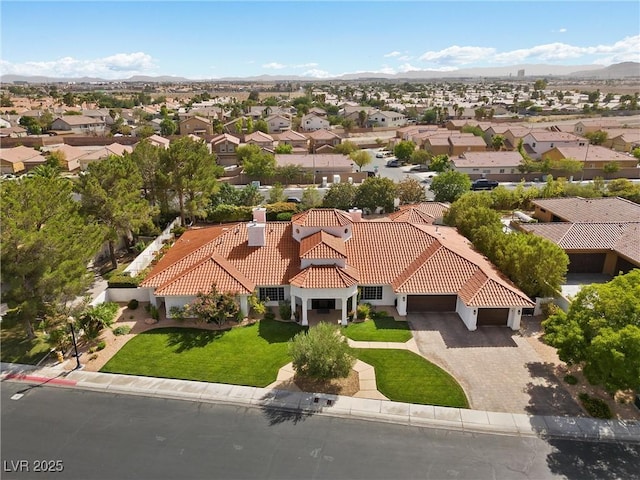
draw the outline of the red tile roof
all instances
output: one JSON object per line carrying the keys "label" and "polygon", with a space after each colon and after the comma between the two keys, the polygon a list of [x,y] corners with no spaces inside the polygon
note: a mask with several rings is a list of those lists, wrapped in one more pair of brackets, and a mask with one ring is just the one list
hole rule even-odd
{"label": "red tile roof", "polygon": [[342,268],[334,265],[313,265],[301,271],[301,272],[290,280],[290,284],[302,288],[346,288],[358,284],[359,280],[359,275],[357,270],[351,267]]}
{"label": "red tile roof", "polygon": [[388,218],[393,221],[398,222],[407,222],[415,224],[431,224],[436,220],[442,218],[445,212],[448,210],[449,206],[445,204],[437,202],[425,202],[417,204],[403,205],[399,206],[399,211],[389,214]]}
{"label": "red tile roof", "polygon": [[636,222],[640,221],[640,205],[625,199],[617,197],[591,198],[571,197],[573,198],[561,198],[539,199],[532,201],[533,205],[538,206],[545,209],[561,219],[568,222]]}
{"label": "red tile roof", "polygon": [[297,214],[292,217],[292,223],[300,226],[317,227],[321,227],[344,226],[352,223],[350,215],[346,212],[336,209],[311,209],[304,212]]}
{"label": "red tile roof", "polygon": [[346,258],[345,242],[340,238],[334,236],[323,231],[319,231],[301,240],[300,245],[300,258],[318,259],[323,258],[331,259],[340,258]]}

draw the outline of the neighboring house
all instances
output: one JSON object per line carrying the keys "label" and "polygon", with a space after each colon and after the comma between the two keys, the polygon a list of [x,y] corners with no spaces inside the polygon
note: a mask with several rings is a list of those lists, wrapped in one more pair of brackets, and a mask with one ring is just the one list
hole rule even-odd
{"label": "neighboring house", "polygon": [[329,121],[325,118],[314,114],[306,114],[301,119],[301,126],[302,130],[307,131],[315,131],[325,129],[329,129],[330,125]]}
{"label": "neighboring house", "polygon": [[51,130],[55,131],[68,132],[83,135],[104,135],[106,131],[106,125],[104,121],[99,118],[93,118],[82,115],[66,115],[56,118],[52,123]]}
{"label": "neighboring house", "polygon": [[603,169],[607,164],[616,163],[619,168],[633,168],[637,166],[638,161],[635,157],[600,146],[590,145],[581,147],[556,147],[544,153],[542,157],[555,161],[566,159],[572,159],[577,160],[583,163],[584,168],[591,169]]}
{"label": "neighboring house", "polygon": [[192,116],[194,117],[189,117],[179,122],[179,130],[181,135],[187,135],[191,134],[196,135],[209,135],[213,134],[213,129],[212,122],[207,118],[202,117],[198,116]]}
{"label": "neighboring house", "polygon": [[466,152],[457,156],[450,157],[450,161],[456,171],[470,175],[480,175],[485,176],[495,174],[510,174],[517,173],[523,157],[516,151],[486,151],[484,152]]}
{"label": "neighboring house", "polygon": [[640,147],[640,129],[629,129],[625,131],[614,136],[610,136],[608,140],[610,147],[614,150],[627,153],[631,152],[636,148]]}
{"label": "neighboring house", "polygon": [[32,148],[23,146],[19,146],[11,148],[0,148],[0,166],[2,174],[15,174],[23,171],[32,169],[39,165],[45,164],[46,160],[40,153],[40,152]]}
{"label": "neighboring house", "polygon": [[114,123],[114,119],[110,115],[108,109],[83,109],[81,112],[84,116],[98,120],[99,120],[108,126],[112,125]]}
{"label": "neighboring house", "polygon": [[398,127],[406,125],[407,121],[405,116],[397,112],[391,111],[381,111],[377,110],[379,111],[371,112],[368,116],[368,124],[372,126],[383,127]]}
{"label": "neighboring house", "polygon": [[118,143],[112,143],[112,144],[94,149],[87,153],[86,150],[84,155],[79,158],[79,162],[81,170],[86,170],[91,163],[102,160],[111,156],[122,156],[126,153],[132,153],[134,147],[126,145],[122,145]]}
{"label": "neighboring house", "polygon": [[298,318],[302,325],[308,325],[308,310],[339,310],[342,324],[346,325],[349,312],[354,311],[358,302],[367,302],[373,305],[394,307],[401,317],[413,312],[457,312],[467,329],[474,330],[481,325],[502,325],[519,330],[522,310],[534,306],[529,298],[506,279],[453,228],[404,222],[362,221],[361,210],[312,209],[295,215],[290,222],[266,222],[266,208],[255,208],[253,221],[224,227],[217,226],[186,231],[140,285],[148,289],[150,302],[158,307],[163,303],[169,315],[172,307],[182,307],[194,300],[198,292],[208,292],[214,283],[219,290],[235,295],[243,314],[249,313],[248,296],[255,294],[270,306],[285,302],[292,305],[292,320]]}
{"label": "neighboring house", "polygon": [[325,151],[325,153],[329,153],[338,145],[342,142],[342,138],[336,134],[328,130],[323,129],[308,133],[307,136],[310,142],[309,148],[311,153],[320,153],[321,151]]}
{"label": "neighboring house", "polygon": [[288,130],[290,129],[292,124],[290,118],[279,114],[274,114],[276,115],[271,115],[265,119],[268,126],[270,132],[276,133]]}
{"label": "neighboring house", "polygon": [[482,137],[471,134],[462,134],[460,135],[451,135],[449,138],[449,143],[450,147],[449,152],[449,157],[460,155],[467,152],[484,152],[488,149],[485,141]]}
{"label": "neighboring house", "polygon": [[293,153],[305,153],[309,151],[309,139],[304,135],[298,132],[291,130],[287,130],[278,134],[274,134],[274,139],[280,144],[287,144],[293,146]]}
{"label": "neighboring house", "polygon": [[578,122],[574,125],[573,133],[576,135],[583,136],[588,133],[592,133],[601,130],[620,128],[622,126],[620,122],[616,119],[610,118],[596,118],[598,119],[586,120],[582,120]]}
{"label": "neighboring house", "polygon": [[573,147],[586,146],[588,141],[569,133],[548,131],[543,130],[528,133],[523,138],[523,144],[529,147],[533,158],[537,159],[541,159],[543,154],[556,147]]}
{"label": "neighboring house", "polygon": [[301,166],[303,170],[312,174],[328,176],[328,182],[332,181],[331,175],[340,174],[346,178],[345,174],[349,174],[353,172],[353,162],[348,156],[340,154],[275,154],[276,166],[297,165]]}
{"label": "neighboring house", "polygon": [[22,138],[28,136],[27,130],[22,127],[4,127],[0,129],[0,138]]}
{"label": "neighboring house", "polygon": [[255,131],[255,132],[245,135],[244,140],[245,144],[253,144],[258,146],[262,149],[267,150],[273,153],[274,145],[274,138],[270,135],[261,131]]}
{"label": "neighboring house", "polygon": [[50,153],[55,152],[60,152],[64,158],[61,170],[72,171],[80,169],[80,158],[87,154],[86,150],[81,148],[65,144],[60,144],[58,145],[53,145],[49,147],[43,147],[42,151],[45,151]]}
{"label": "neighboring house", "polygon": [[326,109],[325,111],[324,109],[317,107],[311,107],[307,113],[317,115],[322,117],[326,117],[327,115]]}
{"label": "neighboring house", "polygon": [[531,128],[517,126],[511,127],[504,133],[505,141],[505,149],[516,149],[520,141],[527,135],[535,131],[531,129]]}
{"label": "neighboring house", "polygon": [[589,199],[576,197],[572,198],[539,199],[531,201],[535,208],[534,216],[542,223],[532,224],[517,224],[520,230],[546,238],[562,247],[569,257],[568,273],[602,273],[616,276],[619,272],[626,273],[635,268],[640,268],[640,205],[625,199],[614,197]]}
{"label": "neighboring house", "polygon": [[444,134],[435,134],[427,136],[424,140],[422,146],[425,150],[429,151],[433,156],[442,155],[449,155],[450,148],[449,137],[449,133]]}
{"label": "neighboring house", "polygon": [[170,140],[159,135],[155,134],[148,137],[147,138],[152,145],[159,147],[163,149],[168,149],[170,145]]}
{"label": "neighboring house", "polygon": [[240,139],[232,135],[224,133],[213,138],[210,142],[212,152],[216,155],[218,164],[225,166],[236,165],[238,162],[236,151],[240,143]]}
{"label": "neighboring house", "polygon": [[508,130],[514,126],[507,124],[493,124],[489,126],[484,130],[484,138],[487,144],[491,147],[493,139],[496,135],[500,135],[506,139],[505,135]]}

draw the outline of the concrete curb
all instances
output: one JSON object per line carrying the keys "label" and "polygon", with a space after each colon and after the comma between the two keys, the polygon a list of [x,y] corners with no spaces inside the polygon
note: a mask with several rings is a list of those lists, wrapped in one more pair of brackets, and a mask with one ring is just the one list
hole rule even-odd
{"label": "concrete curb", "polygon": [[465,432],[573,439],[597,441],[640,443],[640,421],[605,420],[577,417],[542,416],[481,411],[428,405],[417,405],[391,401],[324,394],[316,394],[273,389],[201,382],[92,372],[77,370],[69,372],[54,368],[41,368],[25,365],[0,363],[0,380],[4,380],[44,384],[60,387],[210,403],[222,403],[246,407],[283,410],[304,416],[318,414],[337,417],[399,424],[411,426],[458,430]]}

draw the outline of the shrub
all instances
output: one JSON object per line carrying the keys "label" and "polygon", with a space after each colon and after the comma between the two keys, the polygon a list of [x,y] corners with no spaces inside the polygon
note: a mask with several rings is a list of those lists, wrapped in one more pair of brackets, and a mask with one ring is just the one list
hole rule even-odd
{"label": "shrub", "polygon": [[144,251],[146,247],[146,246],[145,242],[141,241],[137,241],[133,248],[136,253],[140,253]]}
{"label": "shrub", "polygon": [[293,367],[297,374],[321,380],[347,377],[355,361],[348,344],[346,338],[342,337],[335,326],[327,323],[321,323],[305,332],[300,332],[289,342],[288,347],[289,353],[292,357]]}
{"label": "shrub", "polygon": [[280,214],[287,213],[293,215],[297,210],[296,204],[288,202],[279,202],[275,203],[266,205],[266,214],[267,220],[276,220]]}
{"label": "shrub", "polygon": [[219,223],[225,222],[248,221],[252,219],[252,207],[248,206],[240,206],[221,204],[212,209],[208,210],[207,215],[207,221]]}
{"label": "shrub", "polygon": [[582,405],[585,409],[589,415],[595,418],[610,419],[612,418],[612,414],[610,409],[607,403],[600,399],[592,397],[585,393],[580,393],[579,396]]}
{"label": "shrub", "polygon": [[292,311],[290,302],[284,301],[280,301],[279,304],[279,310],[280,318],[284,320],[290,320]]}
{"label": "shrub", "polygon": [[108,281],[108,287],[113,288],[137,288],[139,284],[139,279],[123,273],[124,274],[116,274],[110,277]]}
{"label": "shrub", "polygon": [[366,319],[370,315],[371,311],[369,304],[363,304],[357,305],[356,314],[357,319],[362,320]]}
{"label": "shrub", "polygon": [[276,220],[279,221],[290,221],[294,213],[288,212],[277,213]]}
{"label": "shrub", "polygon": [[153,305],[149,304],[149,306],[148,311],[152,319],[159,320],[159,311],[157,307]]}
{"label": "shrub", "polygon": [[86,337],[90,340],[96,339],[103,328],[111,326],[115,319],[119,309],[119,305],[114,302],[106,302],[87,308],[79,317],[79,324],[84,331]]}
{"label": "shrub", "polygon": [[275,320],[275,316],[274,312],[270,309],[266,309],[266,311],[264,314],[263,318],[266,320]]}
{"label": "shrub", "polygon": [[578,380],[574,375],[568,374],[564,376],[564,380],[567,384],[572,385],[576,385],[578,382]]}
{"label": "shrub", "polygon": [[127,305],[128,309],[132,310],[136,310],[138,308],[139,304],[138,300],[136,299],[131,299],[128,303]]}
{"label": "shrub", "polygon": [[112,330],[113,334],[117,336],[129,334],[131,330],[131,327],[127,325],[122,325],[117,327]]}
{"label": "shrub", "polygon": [[177,238],[178,238],[187,230],[186,227],[177,225],[178,226],[173,227],[171,231],[172,234]]}
{"label": "shrub", "polygon": [[230,294],[217,291],[216,286],[212,284],[210,293],[198,293],[195,300],[192,303],[185,306],[185,314],[207,323],[215,323],[219,325],[224,325],[227,321],[236,319],[239,309],[238,305],[236,304],[234,296]]}
{"label": "shrub", "polygon": [[104,349],[106,346],[106,342],[104,341],[100,341],[96,346],[96,351],[100,351]]}
{"label": "shrub", "polygon": [[260,301],[258,297],[254,294],[248,298],[248,303],[251,309],[253,310],[256,315],[264,315],[266,312],[267,308],[265,304],[265,302]]}

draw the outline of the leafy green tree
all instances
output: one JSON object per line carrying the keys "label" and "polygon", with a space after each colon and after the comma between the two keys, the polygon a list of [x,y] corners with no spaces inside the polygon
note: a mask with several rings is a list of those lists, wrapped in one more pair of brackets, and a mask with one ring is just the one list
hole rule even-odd
{"label": "leafy green tree", "polygon": [[350,183],[345,182],[341,183],[335,183],[331,185],[325,194],[322,201],[322,206],[326,208],[335,208],[343,210],[347,210],[355,205],[355,202],[357,187]]}
{"label": "leafy green tree", "polygon": [[315,185],[310,185],[304,189],[302,194],[301,205],[303,209],[318,208],[322,203],[322,197],[320,193]]}
{"label": "leafy green tree", "polygon": [[505,145],[505,140],[504,136],[498,134],[493,137],[491,142],[493,150],[500,151]]}
{"label": "leafy green tree", "polygon": [[252,118],[250,116],[246,121],[246,133],[249,134],[254,132],[255,131],[254,122]]}
{"label": "leafy green tree", "polygon": [[37,120],[37,118],[28,116],[22,116],[19,121],[19,124],[24,127],[27,131],[28,135],[40,135],[42,132],[42,128]]}
{"label": "leafy green tree", "polygon": [[296,180],[301,181],[305,175],[305,171],[301,165],[293,164],[286,164],[288,165],[276,166],[276,175],[287,185],[293,184]]}
{"label": "leafy green tree", "polygon": [[293,367],[297,375],[322,380],[347,377],[355,363],[355,359],[345,337],[341,336],[337,328],[331,324],[323,322],[305,332],[298,333],[288,344],[288,351],[292,359]]}
{"label": "leafy green tree", "polygon": [[633,149],[631,153],[636,159],[640,161],[640,147],[637,147]]}
{"label": "leafy green tree", "polygon": [[63,101],[65,105],[69,107],[73,107],[75,104],[75,98],[73,93],[71,92],[66,92],[63,96]]}
{"label": "leafy green tree", "polygon": [[359,171],[362,171],[363,167],[372,163],[372,159],[370,155],[367,151],[363,150],[357,150],[352,152],[349,156],[350,160],[359,167]]}
{"label": "leafy green tree", "polygon": [[135,147],[130,155],[132,160],[137,167],[142,179],[142,188],[144,192],[144,196],[151,206],[161,204],[161,210],[165,213],[169,210],[168,201],[168,195],[166,182],[162,183],[164,178],[161,174],[162,165],[161,158],[161,148],[153,144],[147,139],[143,139]]}
{"label": "leafy green tree", "polygon": [[82,210],[89,218],[98,223],[105,226],[105,235],[104,240],[108,241],[110,257],[114,269],[118,266],[115,251],[116,241],[120,238],[125,239],[125,244],[129,245],[129,235],[138,233],[141,227],[146,226],[152,227],[152,217],[157,212],[139,195],[142,184],[140,173],[130,157],[123,157],[111,156],[100,162],[91,163],[84,175],[80,176],[76,188],[81,197]]}
{"label": "leafy green tree", "polygon": [[87,266],[100,247],[103,236],[102,230],[96,223],[88,223],[79,212],[80,204],[72,199],[72,184],[64,178],[36,176],[11,182],[4,182],[0,191],[0,209],[2,220],[1,239],[2,287],[2,299],[25,325],[28,336],[33,337],[32,321],[41,318],[51,305],[65,303],[84,292],[93,278]]}
{"label": "leafy green tree", "polygon": [[263,119],[260,119],[255,122],[254,129],[254,131],[258,131],[269,134],[269,127],[267,122]]}
{"label": "leafy green tree", "polygon": [[640,269],[635,269],[625,275],[619,275],[606,284],[595,284],[583,287],[573,300],[567,313],[558,311],[543,322],[546,342],[557,348],[560,359],[571,364],[584,363],[584,372],[588,379],[594,383],[602,384],[610,391],[629,388],[637,389],[640,379]]}
{"label": "leafy green tree", "polygon": [[618,196],[632,201],[640,204],[640,185],[634,183],[627,179],[619,178],[610,181],[607,185],[606,192],[606,196]]}
{"label": "leafy green tree", "polygon": [[245,160],[253,155],[258,154],[262,151],[259,146],[254,144],[249,144],[240,146],[236,149],[236,156],[238,160],[238,165],[243,165]]}
{"label": "leafy green tree", "polygon": [[552,169],[561,171],[565,173],[570,176],[572,176],[579,172],[583,170],[584,163],[578,160],[570,158],[566,158],[551,163]]}
{"label": "leafy green tree", "polygon": [[284,201],[284,188],[282,184],[278,182],[274,183],[269,191],[269,203],[275,203]]}
{"label": "leafy green tree", "polygon": [[391,179],[384,177],[367,177],[357,189],[355,200],[356,206],[374,213],[378,207],[382,208],[384,212],[390,212],[394,211],[394,202],[396,194],[396,185]]}
{"label": "leafy green tree", "polygon": [[161,121],[160,126],[160,131],[161,135],[165,136],[169,136],[173,135],[177,131],[177,127],[176,124],[172,120],[168,118],[165,118]]}
{"label": "leafy green tree", "polygon": [[404,162],[408,162],[411,156],[415,150],[415,143],[411,141],[404,140],[397,143],[394,148],[394,154],[399,161]]}
{"label": "leafy green tree", "polygon": [[614,161],[606,163],[603,167],[603,170],[607,177],[619,171],[620,167],[619,163]]}
{"label": "leafy green tree", "polygon": [[155,134],[154,128],[149,125],[142,125],[135,130],[135,135],[139,138],[144,139],[149,137]]}
{"label": "leafy green tree", "polygon": [[[476,136],[481,137],[485,136],[484,135],[484,131],[478,126],[466,125],[461,128],[461,132],[464,133],[471,133]],[[485,110],[483,109],[479,109],[483,111]],[[478,110],[475,111],[478,112]]]}
{"label": "leafy green tree", "polygon": [[435,156],[431,159],[430,166],[430,170],[437,172],[444,172],[451,169],[451,163],[447,154],[442,154]]}
{"label": "leafy green tree", "polygon": [[469,191],[471,187],[471,181],[468,175],[455,171],[447,171],[436,176],[431,182],[430,189],[435,195],[435,201],[442,202],[453,202],[462,196],[464,193]]}
{"label": "leafy green tree", "polygon": [[359,147],[354,143],[350,141],[346,140],[344,141],[343,141],[334,148],[334,152],[340,154],[349,155],[354,152],[359,150]]}
{"label": "leafy green tree", "polygon": [[429,164],[432,158],[432,154],[428,151],[423,149],[417,149],[411,154],[410,161],[412,164],[425,165]]}
{"label": "leafy green tree", "polygon": [[242,206],[254,206],[262,203],[264,199],[262,195],[261,195],[257,186],[249,184],[242,188],[243,189],[238,190],[237,205]]}
{"label": "leafy green tree", "polygon": [[190,137],[185,136],[171,143],[168,150],[163,150],[161,154],[162,164],[162,179],[174,193],[178,199],[180,215],[183,224],[188,213],[191,217],[204,215],[204,208],[208,202],[208,198],[215,188],[217,183],[216,179],[222,174],[223,169],[216,164],[216,158],[214,154],[209,153],[207,146],[202,140],[195,140]]}
{"label": "leafy green tree", "polygon": [[276,163],[274,155],[260,150],[258,153],[253,153],[247,158],[245,158],[242,164],[245,175],[263,180],[274,176],[276,172]]}
{"label": "leafy green tree", "polygon": [[585,133],[585,136],[589,141],[591,144],[596,145],[601,145],[605,143],[608,138],[608,134],[606,131],[598,130],[599,131]]}
{"label": "leafy green tree", "polygon": [[416,178],[407,178],[397,183],[396,189],[400,204],[413,204],[427,201],[427,198],[425,190],[422,184]]}
{"label": "leafy green tree", "polygon": [[276,154],[292,154],[293,150],[293,146],[291,144],[281,143],[276,146],[274,150]]}
{"label": "leafy green tree", "polygon": [[223,204],[228,205],[240,205],[239,197],[240,195],[240,190],[232,185],[228,183],[224,182],[220,182],[216,192],[210,196],[210,205],[215,207],[215,206]]}

